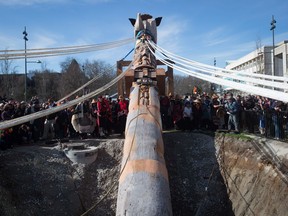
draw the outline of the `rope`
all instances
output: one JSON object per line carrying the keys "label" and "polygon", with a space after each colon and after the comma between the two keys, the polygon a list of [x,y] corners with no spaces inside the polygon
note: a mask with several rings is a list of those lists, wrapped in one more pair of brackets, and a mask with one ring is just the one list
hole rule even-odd
{"label": "rope", "polygon": [[[210,75],[205,71],[200,71],[203,73],[192,71],[190,70],[192,69],[186,69],[188,68],[181,67],[173,63],[171,63],[171,60],[166,60],[158,56],[158,53],[156,53],[149,47],[150,51],[163,63],[173,68],[178,70],[191,76],[193,76],[206,81],[231,87],[238,90],[263,96],[281,101],[288,102],[288,93],[283,92],[274,90],[251,85],[251,86],[247,84],[243,83],[236,82],[232,80],[227,80],[220,77],[215,77]],[[275,87],[277,87],[276,83],[275,82]]]}
{"label": "rope", "polygon": [[[247,75],[243,76],[237,71],[235,71],[231,72],[231,70],[221,69],[219,68],[217,69],[214,67],[198,63],[193,63],[189,60],[178,57],[173,58],[174,55],[172,53],[172,57],[167,56],[167,54],[163,53],[163,49],[159,47],[152,43],[152,47],[158,51],[160,50],[162,55],[164,55],[170,59],[171,61],[175,62],[179,65],[181,65],[185,67],[186,68],[190,68],[193,70],[208,73],[211,75],[217,76],[217,77],[221,76],[224,80],[224,78],[227,79],[227,78],[240,81],[241,82],[247,82],[251,84],[255,84],[262,85],[269,87],[275,87],[275,85],[277,85],[282,84],[283,81],[288,81],[288,79],[284,77],[276,77],[268,75],[265,75],[265,77],[272,80],[272,81],[254,78],[253,75],[254,73],[249,75],[249,78]],[[284,85],[279,88],[285,89],[288,90],[288,86],[283,83]],[[277,82],[277,84],[273,81],[275,80],[275,79],[282,82],[281,83]],[[263,78],[261,73],[257,75],[260,75],[262,79]]]}
{"label": "rope", "polygon": [[210,71],[223,71],[228,73],[237,74],[241,74],[246,76],[255,77],[266,79],[276,80],[283,81],[288,81],[288,78],[286,77],[274,76],[263,74],[252,73],[247,71],[238,71],[225,69],[201,63],[191,60],[190,60],[174,54],[162,48],[157,45],[152,41],[148,40],[149,44],[155,49],[156,49],[161,52],[161,54],[166,56],[166,57],[170,56],[174,57],[179,60],[185,62],[189,64],[194,65],[199,67],[213,69]]}
{"label": "rope", "polygon": [[133,48],[120,60],[122,61],[126,59],[127,56],[128,58],[128,55],[135,49]]}
{"label": "rope", "polygon": [[[26,52],[22,50],[14,50],[16,51],[8,50],[1,50],[0,52],[4,52],[4,54],[0,54],[0,60],[22,59],[26,57],[29,58],[50,57],[70,54],[74,54],[88,52],[96,51],[105,49],[109,49],[125,45],[126,44],[133,42],[135,40],[132,38],[128,38],[130,39],[126,39],[119,41],[107,43],[92,45],[77,46],[71,47],[50,48],[34,49],[27,49]],[[17,53],[12,53],[15,52]]]}
{"label": "rope", "polygon": [[134,62],[133,60],[128,67],[125,72],[124,72],[119,75],[114,79],[100,88],[94,91],[83,96],[55,107],[50,108],[48,109],[42,110],[38,112],[20,117],[11,120],[0,122],[0,130],[3,129],[12,127],[16,125],[22,124],[32,120],[46,116],[60,111],[73,106],[77,104],[93,97],[108,89],[124,77],[132,66]]}
{"label": "rope", "polygon": [[[86,83],[74,91],[62,98],[55,103],[57,104],[73,95],[81,90],[92,83],[99,79],[104,73],[102,73],[98,75],[91,80]],[[134,49],[134,48],[130,50],[121,60],[123,61]],[[117,65],[115,64],[112,66],[114,67]]]}
{"label": "rope", "polygon": [[94,77],[94,78],[83,85],[74,91],[64,97],[57,101],[56,100],[56,104],[57,104],[73,95],[81,90],[92,83],[100,78],[103,74],[100,74]]}

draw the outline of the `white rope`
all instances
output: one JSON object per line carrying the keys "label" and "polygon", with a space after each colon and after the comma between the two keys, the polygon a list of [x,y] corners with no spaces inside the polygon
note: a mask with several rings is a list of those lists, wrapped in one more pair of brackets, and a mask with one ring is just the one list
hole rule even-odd
{"label": "white rope", "polygon": [[30,121],[33,120],[52,114],[73,106],[77,104],[93,97],[108,89],[124,77],[132,66],[134,62],[133,60],[129,65],[125,72],[124,72],[119,75],[114,79],[100,88],[94,91],[83,96],[68,102],[60,105],[60,106],[53,107],[48,109],[42,110],[38,112],[20,117],[14,119],[1,122],[0,123],[0,130],[3,129],[13,127],[13,126],[22,124]]}
{"label": "white rope", "polygon": [[56,102],[56,104],[61,103],[59,102],[63,101],[73,95],[81,90],[92,83],[100,78],[103,74],[100,74],[96,76],[92,79],[77,89],[64,97],[60,99]]}
{"label": "white rope", "polygon": [[[74,94],[78,92],[84,88],[97,80],[102,76],[103,76],[104,72],[100,74],[95,77],[91,80],[86,83],[74,91],[67,95],[62,98],[55,103],[57,104],[73,95]],[[126,54],[121,60],[124,60],[132,51],[133,49],[134,51],[134,48]],[[112,66],[115,67],[116,67],[116,63],[115,65]]]}
{"label": "white rope", "polygon": [[[251,77],[261,78],[271,80],[285,81],[286,82],[288,81],[288,77],[273,76],[264,74],[250,73],[252,72],[242,71],[230,70],[212,66],[201,63],[191,60],[190,60],[174,54],[162,48],[157,45],[152,41],[149,41],[149,44],[156,50],[167,57],[169,56],[169,57],[173,59],[173,57],[178,60],[181,61],[185,62],[197,68],[197,67],[201,69],[205,69],[210,72],[220,71],[231,74],[231,73],[237,75],[243,75]],[[212,70],[207,70],[210,69]]]}
{"label": "white rope", "polygon": [[[175,64],[179,64],[185,67],[185,68],[189,68],[195,71],[199,71],[199,73],[207,73],[218,77],[220,76],[224,79],[231,78],[229,79],[233,79],[234,83],[238,81],[247,83],[250,85],[260,85],[265,86],[269,88],[277,86],[278,90],[282,89],[282,91],[284,90],[288,90],[288,86],[287,83],[279,81],[279,82],[270,81],[259,79],[248,77],[241,76],[234,74],[236,73],[232,74],[223,73],[222,71],[217,71],[209,69],[213,67],[208,68],[208,69],[203,67],[194,67],[196,66],[190,64],[186,64],[187,62],[189,63],[189,61],[181,59],[178,62],[179,58],[172,59],[169,54],[163,52],[163,49],[159,48],[161,50],[160,53],[163,55],[171,61],[175,62]],[[152,48],[153,48],[159,52],[159,51],[158,48],[155,44],[151,44]]]}
{"label": "white rope", "polygon": [[[233,80],[226,80],[222,78],[218,77],[214,77],[212,76],[208,73],[201,71],[201,73],[187,68],[178,66],[175,64],[171,63],[171,59],[168,58],[169,59],[168,61],[163,58],[157,53],[155,53],[151,48],[150,50],[155,56],[158,60],[172,68],[176,69],[184,73],[198,78],[206,81],[215,83],[223,85],[246,92],[271,98],[281,101],[288,102],[288,93],[277,91],[271,89],[263,88],[255,86],[250,86],[252,85],[231,81]],[[167,57],[165,54],[164,56],[167,58]]]}
{"label": "white rope", "polygon": [[118,47],[135,41],[134,40],[133,38],[128,38],[130,39],[126,39],[114,42],[99,44],[92,45],[74,46],[67,47],[53,48],[28,49],[26,50],[26,55],[25,50],[2,50],[0,51],[4,54],[0,54],[0,60],[21,59],[25,58],[25,55],[28,59],[29,58],[50,57],[70,54],[74,54],[88,52],[96,51]]}

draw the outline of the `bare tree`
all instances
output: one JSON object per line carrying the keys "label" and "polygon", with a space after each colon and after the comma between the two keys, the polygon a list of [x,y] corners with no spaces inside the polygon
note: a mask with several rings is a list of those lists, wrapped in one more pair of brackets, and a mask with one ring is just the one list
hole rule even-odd
{"label": "bare tree", "polygon": [[190,76],[186,76],[174,75],[174,82],[175,90],[175,94],[184,95],[188,94],[192,94],[193,88],[195,85],[201,92],[211,93],[210,83],[194,77]]}
{"label": "bare tree", "polygon": [[1,88],[0,91],[0,95],[4,96],[11,98],[15,98],[16,94],[17,96],[19,92],[17,91],[20,83],[18,82],[19,80],[19,75],[16,79],[16,74],[17,70],[15,69],[18,67],[14,66],[13,65],[13,60],[9,60],[7,57],[7,59],[1,60],[0,63],[1,73],[2,75],[0,81]]}
{"label": "bare tree", "polygon": [[[60,97],[64,97],[72,92],[76,89],[80,87],[84,84],[89,80],[85,75],[85,74],[78,63],[75,59],[71,59],[73,60],[71,62],[70,59],[65,60],[67,61],[61,63],[62,69],[61,83],[59,86]],[[78,92],[77,95],[81,95],[86,93],[85,92]]]}
{"label": "bare tree", "polygon": [[[83,65],[83,70],[85,74],[90,80],[97,76],[99,76],[99,78],[87,88],[91,89],[89,90],[94,90],[99,88],[106,84],[116,76],[116,66],[114,67],[102,61],[96,61],[96,60],[91,62],[87,60],[86,61]],[[116,93],[117,91],[117,86],[115,85],[113,86],[104,93],[110,95]]]}

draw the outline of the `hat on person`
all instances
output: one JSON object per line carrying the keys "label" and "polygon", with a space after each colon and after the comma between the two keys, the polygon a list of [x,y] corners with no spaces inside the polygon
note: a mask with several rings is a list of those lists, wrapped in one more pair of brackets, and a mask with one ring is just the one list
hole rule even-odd
{"label": "hat on person", "polygon": [[95,99],[93,99],[91,103],[97,103],[97,100]]}
{"label": "hat on person", "polygon": [[196,103],[200,103],[202,102],[198,99],[197,99],[192,102]]}
{"label": "hat on person", "polygon": [[220,97],[216,94],[213,94],[211,98],[214,99],[218,99]]}

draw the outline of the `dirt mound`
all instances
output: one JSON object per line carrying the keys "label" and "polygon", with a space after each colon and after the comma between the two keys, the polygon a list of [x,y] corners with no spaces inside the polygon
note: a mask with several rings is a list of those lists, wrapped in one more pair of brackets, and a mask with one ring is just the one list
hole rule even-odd
{"label": "dirt mound", "polygon": [[[0,152],[0,169],[1,173],[0,182],[0,215],[80,215],[87,210],[97,202],[103,198],[106,202],[101,202],[94,211],[97,215],[115,215],[114,210],[116,206],[117,190],[118,170],[122,155],[123,139],[109,139],[105,140],[86,140],[82,142],[98,147],[98,157],[94,163],[87,166],[79,164],[73,164],[60,149],[59,146],[35,146],[17,147],[11,150]],[[111,193],[104,197],[103,195],[113,186]]]}

